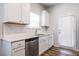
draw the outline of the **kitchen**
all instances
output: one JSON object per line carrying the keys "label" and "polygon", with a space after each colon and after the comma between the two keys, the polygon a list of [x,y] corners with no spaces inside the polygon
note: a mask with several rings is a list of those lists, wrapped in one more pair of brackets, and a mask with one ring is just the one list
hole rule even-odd
{"label": "kitchen", "polygon": [[[66,3],[45,3],[47,4],[43,3],[0,3],[0,55],[3,56],[42,56],[44,52],[48,51],[49,50],[54,47],[62,48],[76,51],[77,53],[79,50],[78,51],[79,47],[79,44],[78,46],[79,38],[78,40],[79,36],[78,36],[79,31],[78,26],[79,26],[78,21],[79,7],[78,9],[79,5],[79,4],[71,3],[70,4]],[[67,29],[68,27],[69,32],[66,30],[64,29]],[[61,32],[61,30],[63,31],[65,32]],[[64,25],[65,27],[61,26]],[[44,56],[47,55],[46,53]],[[72,32],[70,31],[73,30]],[[61,34],[60,36],[58,35]],[[65,19],[65,23],[64,21]],[[65,53],[64,51],[63,53]],[[72,25],[74,26],[71,26]],[[62,35],[63,34],[65,35]]]}

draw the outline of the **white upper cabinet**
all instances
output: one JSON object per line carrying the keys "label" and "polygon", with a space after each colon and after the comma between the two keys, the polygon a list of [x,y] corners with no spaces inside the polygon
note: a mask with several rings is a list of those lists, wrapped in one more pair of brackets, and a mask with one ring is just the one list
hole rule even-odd
{"label": "white upper cabinet", "polygon": [[29,24],[30,20],[30,15],[31,5],[28,3],[23,3],[22,6],[22,21],[23,19],[24,23]]}
{"label": "white upper cabinet", "polygon": [[12,20],[17,21],[21,20],[21,4],[15,3],[6,3],[4,7],[5,7],[4,11],[5,19],[7,22],[8,20],[11,21],[11,20],[14,21]]}
{"label": "white upper cabinet", "polygon": [[45,10],[43,10],[41,16],[41,26],[49,26],[49,13]]}
{"label": "white upper cabinet", "polygon": [[4,13],[3,11],[4,15],[4,20],[6,21],[3,21],[7,23],[11,23],[24,24],[29,24],[29,20],[30,10],[30,4],[28,3],[23,3],[25,4],[19,3],[7,3],[5,4],[4,5]]}

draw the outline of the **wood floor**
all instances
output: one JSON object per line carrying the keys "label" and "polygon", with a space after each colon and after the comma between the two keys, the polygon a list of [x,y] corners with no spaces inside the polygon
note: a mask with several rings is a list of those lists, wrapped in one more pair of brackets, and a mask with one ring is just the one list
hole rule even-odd
{"label": "wood floor", "polygon": [[41,56],[79,56],[79,52],[74,51],[69,49],[62,48],[52,47],[52,48],[42,54]]}

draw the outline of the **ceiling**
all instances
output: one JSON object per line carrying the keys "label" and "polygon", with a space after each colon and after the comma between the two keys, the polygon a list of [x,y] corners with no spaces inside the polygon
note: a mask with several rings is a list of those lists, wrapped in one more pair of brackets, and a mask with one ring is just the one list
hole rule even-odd
{"label": "ceiling", "polygon": [[50,7],[55,6],[59,4],[62,4],[60,3],[41,3],[41,5],[43,5],[45,7]]}

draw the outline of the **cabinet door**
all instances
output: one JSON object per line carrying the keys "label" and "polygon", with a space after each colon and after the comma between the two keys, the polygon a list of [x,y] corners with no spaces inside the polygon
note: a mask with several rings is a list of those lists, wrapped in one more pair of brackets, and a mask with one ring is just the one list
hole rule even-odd
{"label": "cabinet door", "polygon": [[21,19],[21,4],[15,3],[6,3],[5,6],[5,18],[8,20],[17,20]]}
{"label": "cabinet door", "polygon": [[30,3],[23,3],[22,6],[22,21],[23,19],[24,23],[29,24],[30,18],[30,5],[31,7]]}
{"label": "cabinet door", "polygon": [[43,38],[39,38],[39,55],[41,55],[44,51],[45,50],[44,47],[45,49],[44,44],[45,46],[44,42],[45,43]]}
{"label": "cabinet door", "polygon": [[49,13],[47,11],[46,13],[46,17],[45,15],[46,21],[45,22],[45,26],[49,26],[49,21],[50,21],[49,17]]}
{"label": "cabinet door", "polygon": [[39,55],[46,51],[48,48],[48,42],[47,37],[42,37],[40,38],[39,39]]}
{"label": "cabinet door", "polygon": [[45,40],[44,38],[45,44],[45,50],[46,50],[50,49],[48,47],[48,38],[49,40],[48,36],[45,36]]}
{"label": "cabinet door", "polygon": [[53,35],[49,35],[48,40],[48,41],[49,47],[48,45],[49,48],[53,46]]}
{"label": "cabinet door", "polygon": [[42,10],[41,19],[41,26],[49,26],[49,15],[47,11],[45,9],[43,12]]}

